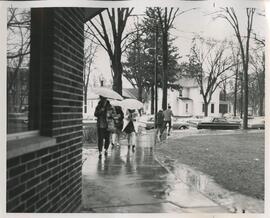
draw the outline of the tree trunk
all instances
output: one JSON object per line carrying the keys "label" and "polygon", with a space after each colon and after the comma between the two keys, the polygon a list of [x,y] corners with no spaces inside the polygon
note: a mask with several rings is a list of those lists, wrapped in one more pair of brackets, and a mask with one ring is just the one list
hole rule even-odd
{"label": "tree trunk", "polygon": [[121,61],[121,43],[117,43],[116,41],[115,46],[114,57],[109,59],[113,60],[112,61],[112,66],[114,74],[113,79],[113,90],[117,92],[118,94],[122,95],[122,79],[123,67]]}
{"label": "tree trunk", "polygon": [[114,63],[112,65],[113,70],[114,74],[113,79],[113,90],[120,94],[121,96],[122,94],[122,64],[118,62],[118,64]]}
{"label": "tree trunk", "polygon": [[154,85],[152,82],[151,87],[151,114],[154,114],[154,104],[155,100],[154,89]]}
{"label": "tree trunk", "polygon": [[240,100],[240,117],[242,120],[243,116],[243,75],[241,75],[241,79],[240,80],[241,85]]}
{"label": "tree trunk", "polygon": [[138,100],[141,101],[142,101],[142,85],[140,84],[138,84]]}
{"label": "tree trunk", "polygon": [[87,91],[85,88],[84,97],[84,113],[87,113]]}
{"label": "tree trunk", "polygon": [[167,108],[167,98],[168,80],[168,34],[165,30],[165,32],[163,32],[163,38],[162,36],[163,44],[162,48],[163,52],[163,89],[162,106],[163,110],[166,110]]}
{"label": "tree trunk", "polygon": [[249,107],[248,100],[248,65],[247,63],[244,69],[244,103],[243,101],[244,105],[244,109],[243,114],[244,112],[243,123],[243,129],[247,129],[248,127],[248,105]]}
{"label": "tree trunk", "polygon": [[264,116],[264,95],[260,95],[259,100],[259,116]]}
{"label": "tree trunk", "polygon": [[264,116],[264,105],[265,93],[264,80],[265,76],[260,77],[262,78],[258,77],[258,84],[260,96],[259,97],[259,116]]}
{"label": "tree trunk", "polygon": [[234,95],[234,113],[233,111],[234,115],[235,116],[236,116],[237,104],[237,98],[238,84],[238,63],[237,65],[235,78],[235,82]]}
{"label": "tree trunk", "polygon": [[205,100],[204,102],[204,116],[207,117],[208,115],[208,104]]}

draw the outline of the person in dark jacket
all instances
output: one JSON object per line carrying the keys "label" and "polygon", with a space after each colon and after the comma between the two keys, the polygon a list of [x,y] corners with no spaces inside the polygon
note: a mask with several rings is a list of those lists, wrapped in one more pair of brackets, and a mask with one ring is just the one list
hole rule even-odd
{"label": "person in dark jacket", "polygon": [[161,137],[163,132],[164,119],[164,115],[162,110],[159,110],[156,117],[157,133],[157,137],[159,141],[161,141]]}
{"label": "person in dark jacket", "polygon": [[[108,150],[110,142],[110,133],[107,128],[108,128],[107,116],[107,112],[111,106],[110,107],[110,103],[105,97],[101,96],[100,97],[100,101],[99,101],[94,114],[97,118],[97,130],[98,142],[99,158],[103,157],[102,156],[103,144],[105,149],[105,155],[107,155]],[[104,139],[105,141],[105,145],[104,143]]]}
{"label": "person in dark jacket", "polygon": [[168,134],[168,136],[170,136],[171,126],[171,122],[172,118],[174,115],[171,109],[171,108],[170,104],[167,109],[163,112],[164,118],[164,123],[162,133],[166,128],[167,130],[167,124],[169,125]]}
{"label": "person in dark jacket", "polygon": [[124,114],[122,110],[121,106],[114,106],[114,115],[113,117],[115,125],[115,130],[112,134],[112,149],[115,145],[119,147],[120,145],[120,137],[123,126],[123,122]]}

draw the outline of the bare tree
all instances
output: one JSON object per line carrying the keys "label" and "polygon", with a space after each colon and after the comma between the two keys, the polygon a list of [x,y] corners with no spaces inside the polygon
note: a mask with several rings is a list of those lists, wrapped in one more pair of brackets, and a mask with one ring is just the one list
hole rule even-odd
{"label": "bare tree", "polygon": [[85,38],[84,57],[83,61],[84,61],[83,75],[83,79],[84,83],[83,82],[84,100],[84,112],[87,113],[87,96],[89,84],[90,75],[92,71],[93,67],[94,61],[96,54],[98,46],[93,40],[94,40],[92,35],[91,37],[89,34],[85,33],[84,39]]}
{"label": "bare tree", "polygon": [[228,72],[234,65],[230,57],[226,56],[226,48],[228,42],[224,41],[220,43],[216,41],[212,40],[204,40],[203,38],[199,38],[199,40],[194,39],[189,60],[189,74],[196,79],[200,89],[200,92],[203,98],[204,104],[204,115],[208,117],[208,106],[211,101],[213,94],[216,90],[223,82],[227,80],[232,76]]}
{"label": "bare tree", "polygon": [[158,7],[157,10],[158,23],[159,23],[158,27],[162,34],[162,47],[163,61],[162,65],[163,69],[163,91],[162,108],[165,109],[167,108],[167,99],[168,79],[168,51],[169,31],[173,28],[173,24],[174,22],[176,17],[189,11],[196,9],[197,8],[192,8],[187,10],[181,11],[177,8],[167,8],[169,7],[162,8]]}
{"label": "bare tree", "polygon": [[[111,62],[111,66],[113,74],[113,90],[117,91],[120,94],[122,94],[122,74],[123,70],[122,61],[122,55],[128,46],[127,41],[129,36],[133,32],[124,33],[127,21],[133,10],[133,8],[113,8],[111,9],[107,9],[102,13],[99,14],[99,19],[89,21],[91,25],[86,24],[88,25],[87,33],[88,32],[93,35],[100,45],[105,49],[109,56]],[[106,13],[106,18],[110,22],[105,22],[104,15]],[[111,28],[111,33],[109,32]]]}
{"label": "bare tree", "polygon": [[263,116],[264,115],[264,111],[265,91],[265,53],[264,49],[253,49],[253,55],[251,55],[250,60],[251,65],[251,69],[253,72],[253,76],[255,84],[254,84],[253,88],[256,94],[256,98],[254,99],[258,100],[258,106],[259,110],[258,112],[259,116]]}
{"label": "bare tree", "polygon": [[244,113],[243,124],[243,128],[246,129],[248,128],[248,80],[249,60],[250,42],[254,16],[255,10],[255,8],[246,8],[247,24],[246,35],[243,39],[243,35],[241,34],[239,21],[235,11],[234,8],[230,7],[225,7],[227,8],[222,8],[222,10],[219,16],[227,21],[233,29],[239,44],[242,62],[243,68],[244,93]]}
{"label": "bare tree", "polygon": [[28,94],[28,80],[26,79],[28,75],[28,71],[26,71],[29,65],[30,43],[30,11],[25,9],[12,8],[8,8],[8,16],[7,27],[8,31],[7,48],[7,83],[8,99],[9,111],[21,111],[23,103],[25,102],[26,97]]}
{"label": "bare tree", "polygon": [[231,44],[232,60],[235,65],[234,66],[234,99],[234,105],[233,112],[234,116],[236,116],[237,110],[237,104],[238,100],[237,99],[239,88],[239,86],[241,90],[242,89],[242,85],[241,80],[239,83],[239,75],[240,55],[240,51],[239,47],[234,48],[233,42],[229,43]]}

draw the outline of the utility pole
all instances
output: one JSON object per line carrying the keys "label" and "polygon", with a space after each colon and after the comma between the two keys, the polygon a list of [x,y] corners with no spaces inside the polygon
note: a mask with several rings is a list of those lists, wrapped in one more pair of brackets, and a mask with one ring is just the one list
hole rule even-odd
{"label": "utility pole", "polygon": [[157,63],[158,65],[157,60],[158,52],[157,48],[158,50],[157,44],[158,46],[158,27],[156,22],[155,29],[155,128],[157,128],[157,119],[158,103],[158,94],[157,77]]}

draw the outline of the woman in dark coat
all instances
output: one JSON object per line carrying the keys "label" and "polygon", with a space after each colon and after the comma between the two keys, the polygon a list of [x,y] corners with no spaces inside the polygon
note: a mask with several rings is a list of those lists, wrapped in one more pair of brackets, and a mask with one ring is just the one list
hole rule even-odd
{"label": "woman in dark coat", "polygon": [[123,126],[123,121],[124,115],[122,110],[120,106],[114,106],[114,113],[113,117],[115,125],[115,130],[112,134],[112,149],[115,145],[120,146],[120,137]]}
{"label": "woman in dark coat", "polygon": [[108,111],[111,106],[109,101],[105,98],[102,96],[100,96],[100,101],[99,101],[94,114],[97,118],[97,130],[98,142],[99,158],[101,158],[102,154],[103,144],[104,142],[103,141],[105,140],[104,149],[105,147],[105,155],[107,155],[107,151],[109,147],[110,141],[110,133],[108,130],[108,124],[107,117]]}

